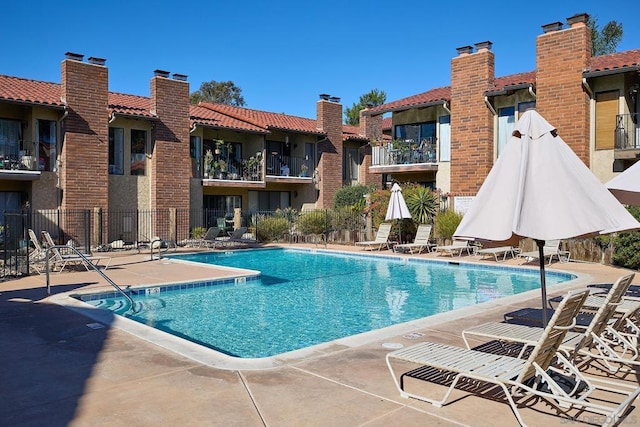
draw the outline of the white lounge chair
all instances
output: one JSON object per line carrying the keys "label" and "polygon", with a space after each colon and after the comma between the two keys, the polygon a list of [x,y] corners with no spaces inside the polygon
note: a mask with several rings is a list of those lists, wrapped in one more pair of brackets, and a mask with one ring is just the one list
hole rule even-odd
{"label": "white lounge chair", "polygon": [[430,236],[432,225],[428,224],[420,224],[417,229],[415,238],[413,243],[399,244],[394,247],[394,250],[398,252],[401,251],[407,251],[412,254],[416,253],[420,253],[424,250],[430,251],[431,247],[437,246],[430,242]]}
{"label": "white lounge chair", "polygon": [[[600,360],[610,370],[615,372],[620,369],[622,365],[629,365],[640,366],[636,345],[621,334],[618,329],[622,324],[619,319],[614,319],[618,305],[627,291],[635,275],[632,273],[618,278],[607,295],[597,309],[596,313],[590,316],[591,320],[583,332],[568,331],[560,348],[568,357],[584,363],[594,359]],[[544,332],[544,328],[519,324],[490,322],[463,330],[462,336],[467,348],[471,348],[469,338],[494,340],[512,342],[524,344],[520,357],[528,347],[535,345]],[[583,304],[583,309],[588,308],[586,303],[588,296]]]}
{"label": "white lounge chair", "polygon": [[444,255],[447,254],[453,257],[457,253],[460,257],[465,250],[469,256],[474,249],[470,244],[468,240],[454,240],[451,245],[445,245],[437,246],[432,250],[440,255]]}
{"label": "white lounge chair", "polygon": [[94,256],[90,254],[83,254],[83,256],[79,256],[75,251],[67,253],[64,252],[64,248],[55,248],[56,245],[48,231],[44,230],[42,234],[48,248],[53,247],[53,248],[49,250],[53,255],[50,260],[59,268],[59,272],[63,271],[67,265],[82,265],[89,271],[90,267],[89,263],[97,268],[100,262],[104,261],[103,269],[107,269],[111,261],[111,257],[98,256]]}
{"label": "white lounge chair", "polygon": [[376,236],[374,240],[370,241],[364,241],[356,242],[356,245],[362,246],[364,250],[380,250],[384,247],[389,248],[389,243],[388,241],[391,230],[391,223],[382,223],[379,227]]}
{"label": "white lounge chair", "polygon": [[34,248],[29,254],[29,265],[35,269],[39,273],[43,273],[46,257],[46,251],[44,247],[41,243],[33,229],[28,229],[30,241]]}
{"label": "white lounge chair", "polygon": [[[559,262],[569,262],[570,258],[570,252],[568,251],[560,250],[561,240],[550,240],[546,241],[543,247],[543,255],[545,259],[549,257],[549,265],[555,256]],[[539,251],[536,249],[535,251],[525,252],[520,253],[516,256],[519,258],[524,258],[528,262],[539,258]]]}
{"label": "white lounge chair", "polygon": [[507,255],[514,257],[519,253],[519,249],[512,246],[503,246],[499,247],[487,248],[478,249],[476,252],[477,254],[482,256],[482,258],[489,256],[493,256],[496,262],[500,261],[499,260],[498,256],[502,256],[502,261],[506,260]]}
{"label": "white lounge chair", "polygon": [[[558,408],[559,412],[564,414],[571,410],[576,410],[578,414],[584,411],[601,414],[612,423],[618,421],[640,392],[640,387],[585,376],[558,351],[567,331],[575,322],[574,318],[579,311],[589,291],[569,292],[555,312],[527,359],[495,354],[437,343],[425,342],[388,353],[385,360],[401,397],[411,397],[431,403],[438,407],[444,405],[460,380],[467,379],[494,384],[502,389],[520,425],[525,425],[513,396],[541,397]],[[406,391],[404,376],[431,381],[441,379],[450,386],[441,400]],[[393,368],[393,362],[406,362],[421,366],[398,377]],[[558,374],[575,380],[575,384],[587,386],[578,394],[578,387],[568,390],[559,383]],[[622,402],[618,403],[608,396],[607,400],[591,397],[596,392],[622,396]],[[557,360],[557,365],[551,366]]]}

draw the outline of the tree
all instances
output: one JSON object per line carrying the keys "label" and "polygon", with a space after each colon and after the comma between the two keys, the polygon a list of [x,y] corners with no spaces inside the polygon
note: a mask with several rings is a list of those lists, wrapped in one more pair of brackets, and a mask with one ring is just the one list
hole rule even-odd
{"label": "tree", "polygon": [[361,96],[360,97],[358,103],[354,103],[352,107],[345,109],[345,124],[355,126],[359,125],[359,115],[361,110],[369,106],[378,106],[384,104],[386,100],[386,93],[377,89],[373,89],[372,91]]}
{"label": "tree", "polygon": [[610,21],[600,30],[598,27],[597,18],[589,16],[587,23],[587,26],[591,29],[592,45],[592,56],[597,56],[614,53],[623,36],[623,29],[622,24],[616,21]]}
{"label": "tree", "polygon": [[212,81],[207,82],[203,82],[200,87],[199,90],[190,94],[190,104],[196,104],[201,101],[208,102],[218,103],[241,107],[246,105],[244,99],[241,94],[242,90],[231,81],[222,82]]}

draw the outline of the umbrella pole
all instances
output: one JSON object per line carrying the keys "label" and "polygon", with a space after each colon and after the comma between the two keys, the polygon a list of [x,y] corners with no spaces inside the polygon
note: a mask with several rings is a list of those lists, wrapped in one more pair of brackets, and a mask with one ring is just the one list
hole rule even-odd
{"label": "umbrella pole", "polygon": [[544,248],[545,242],[544,240],[535,240],[536,244],[538,245],[540,272],[541,291],[542,297],[542,327],[545,328],[548,322],[547,303],[546,287],[545,266]]}

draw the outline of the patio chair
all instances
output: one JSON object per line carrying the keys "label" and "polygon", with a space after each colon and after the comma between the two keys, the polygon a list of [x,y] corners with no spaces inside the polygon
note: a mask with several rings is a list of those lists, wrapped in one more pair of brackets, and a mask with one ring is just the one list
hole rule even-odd
{"label": "patio chair", "polygon": [[420,224],[417,229],[415,238],[413,243],[399,244],[394,247],[394,251],[398,252],[401,251],[407,251],[411,254],[417,253],[420,254],[424,250],[430,251],[432,247],[436,246],[435,244],[430,242],[430,236],[432,225],[430,224]]}
{"label": "patio chair", "polygon": [[[561,240],[550,240],[545,242],[545,244],[543,247],[543,255],[545,259],[549,257],[549,265],[555,256],[559,262],[569,262],[570,258],[570,252],[566,251],[560,250]],[[528,262],[532,261],[539,258],[539,250],[519,253],[517,256],[519,258],[524,258]]]}
{"label": "patio chair", "polygon": [[362,246],[364,250],[380,250],[384,247],[388,249],[389,247],[389,241],[388,241],[391,230],[391,223],[382,223],[379,227],[376,236],[374,240],[370,241],[361,241],[354,243],[358,246]]}
{"label": "patio chair", "polygon": [[470,245],[468,240],[454,240],[451,245],[447,245],[435,246],[432,251],[440,255],[448,254],[453,257],[457,252],[459,257],[462,255],[463,251],[467,251],[467,255],[471,255],[475,248]]}
{"label": "patio chair", "polygon": [[42,234],[48,248],[53,247],[50,251],[53,254],[51,258],[55,266],[59,267],[59,272],[63,271],[66,266],[77,265],[82,265],[88,272],[90,269],[90,263],[94,268],[98,268],[99,262],[104,261],[103,269],[107,269],[111,261],[111,257],[95,256],[88,254],[81,256],[74,252],[69,253],[65,253],[64,248],[55,248],[56,245],[48,231],[44,230],[43,229]]}
{"label": "patio chair", "polygon": [[32,229],[28,229],[30,241],[34,248],[29,254],[29,265],[35,269],[38,273],[42,273],[44,270],[46,258],[46,251],[38,238],[36,234]]}
{"label": "patio chair", "polygon": [[[604,415],[609,424],[617,422],[640,393],[640,387],[598,378],[586,377],[558,351],[567,331],[575,323],[574,319],[589,292],[585,291],[569,292],[552,317],[527,359],[519,358],[429,342],[425,342],[388,353],[386,357],[387,366],[402,397],[410,397],[425,401],[439,407],[447,403],[452,391],[462,380],[465,391],[475,391],[466,379],[473,383],[480,382],[492,384],[502,389],[515,416],[521,425],[525,425],[513,397],[535,398],[527,400],[536,402],[535,397],[542,398],[557,408],[560,413],[567,413],[568,409],[575,409],[580,414],[585,411]],[[441,400],[406,391],[405,377],[448,385],[448,390]],[[398,377],[391,362],[404,362],[421,365],[417,368]],[[599,392],[611,395],[622,395],[622,403],[613,402],[613,398],[600,399]],[[568,388],[562,379],[569,379],[575,386]],[[475,388],[480,397],[485,388]]]}
{"label": "patio chair", "polygon": [[[598,307],[596,313],[590,316],[591,320],[584,331],[580,332],[568,331],[560,347],[561,351],[572,361],[578,361],[581,365],[595,359],[600,361],[612,372],[618,371],[622,365],[629,365],[640,366],[637,347],[624,336],[620,334],[618,329],[622,324],[619,319],[615,319],[616,310],[620,302],[630,286],[635,274],[631,273],[618,278],[603,301]],[[535,345],[545,330],[540,327],[508,323],[490,322],[463,330],[462,336],[467,348],[470,348],[469,337],[511,342],[523,344],[519,357],[531,346]],[[582,309],[588,308],[586,302],[590,296],[586,297]],[[577,320],[575,329],[581,329]]]}
{"label": "patio chair", "polygon": [[191,246],[196,247],[215,247],[216,239],[220,234],[222,228],[215,226],[217,227],[209,227],[206,232],[201,238],[197,239],[193,239],[189,242]]}
{"label": "patio chair", "polygon": [[227,237],[218,238],[215,242],[215,247],[221,246],[225,247],[239,245],[245,245],[254,244],[258,241],[251,235],[247,233],[247,227],[242,226],[236,229]]}
{"label": "patio chair", "polygon": [[489,256],[489,257],[493,256],[496,262],[499,262],[499,256],[503,257],[502,258],[502,262],[506,260],[507,255],[511,255],[514,259],[520,251],[519,249],[512,246],[500,246],[502,247],[485,248],[479,249],[475,252],[483,258]]}

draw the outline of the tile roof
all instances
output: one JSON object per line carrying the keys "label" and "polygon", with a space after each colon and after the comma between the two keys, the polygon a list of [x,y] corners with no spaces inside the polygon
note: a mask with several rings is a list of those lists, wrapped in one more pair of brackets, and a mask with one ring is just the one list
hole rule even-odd
{"label": "tile roof", "polygon": [[39,81],[3,75],[0,75],[0,100],[21,102],[59,107],[66,105],[61,101],[61,88],[59,84]]}
{"label": "tile roof", "polygon": [[357,126],[343,125],[343,140],[352,140],[369,141],[369,139],[361,135],[360,134],[360,130],[359,126]]}
{"label": "tile roof", "polygon": [[156,116],[150,112],[151,106],[151,100],[147,97],[110,92],[108,97],[109,111],[111,113],[149,118],[155,118]]}
{"label": "tile roof", "polygon": [[391,111],[404,110],[412,108],[415,108],[440,101],[444,102],[449,100],[451,96],[451,91],[450,87],[440,87],[415,95],[388,103],[369,109],[368,114],[381,113]]}
{"label": "tile roof", "polygon": [[488,92],[504,90],[508,87],[517,85],[526,84],[530,84],[535,85],[536,81],[536,71],[532,71],[528,72],[520,73],[507,76],[499,77],[494,80],[494,85],[487,90]]}
{"label": "tile roof", "polygon": [[266,134],[270,132],[267,130],[261,127],[233,117],[229,116],[199,105],[190,105],[190,120],[192,125],[195,124],[203,126],[251,132]]}
{"label": "tile roof", "polygon": [[598,71],[611,70],[631,66],[640,66],[640,49],[625,51],[594,57],[592,58],[591,63],[590,71]]}
{"label": "tile roof", "polygon": [[382,129],[385,130],[391,130],[392,126],[392,118],[390,117],[386,117],[388,118],[383,118],[382,125]]}
{"label": "tile roof", "polygon": [[325,135],[326,133],[318,129],[316,120],[298,117],[279,113],[275,113],[222,104],[201,102],[200,106],[254,125],[262,128],[309,133],[320,135]]}

